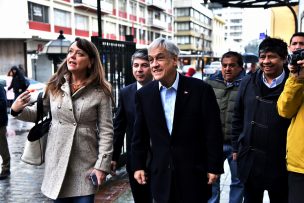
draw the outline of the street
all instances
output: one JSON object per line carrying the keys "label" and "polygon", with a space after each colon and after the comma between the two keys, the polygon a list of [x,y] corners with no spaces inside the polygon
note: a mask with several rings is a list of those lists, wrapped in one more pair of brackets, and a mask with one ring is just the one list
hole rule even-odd
{"label": "street", "polygon": [[0,180],[0,203],[23,203],[27,202],[34,203],[41,203],[52,202],[42,194],[40,190],[43,175],[43,171],[44,166],[32,166],[24,163],[19,159],[22,153],[28,130],[33,126],[33,124],[20,121],[14,118],[9,115],[9,123],[7,128],[8,132],[8,140],[9,148],[11,156],[11,174],[9,178],[5,180]]}

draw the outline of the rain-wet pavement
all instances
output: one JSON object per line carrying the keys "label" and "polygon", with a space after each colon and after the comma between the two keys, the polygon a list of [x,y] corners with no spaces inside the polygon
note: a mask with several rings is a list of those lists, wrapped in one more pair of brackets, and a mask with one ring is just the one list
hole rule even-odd
{"label": "rain-wet pavement", "polygon": [[[20,159],[28,131],[33,125],[33,123],[22,122],[14,118],[9,115],[8,134],[8,141],[11,158],[11,175],[8,179],[0,181],[0,203],[48,203],[53,202],[42,194],[40,189],[44,170],[44,166],[33,166],[23,163]],[[134,202],[131,193],[125,168],[122,168],[118,173],[119,175],[110,179],[96,196],[95,203],[130,203]],[[228,163],[226,161],[224,167],[226,173],[221,176],[221,203],[229,203],[229,192],[230,176]],[[263,203],[269,203],[267,192],[265,192]],[[0,157],[0,164],[2,161]]]}

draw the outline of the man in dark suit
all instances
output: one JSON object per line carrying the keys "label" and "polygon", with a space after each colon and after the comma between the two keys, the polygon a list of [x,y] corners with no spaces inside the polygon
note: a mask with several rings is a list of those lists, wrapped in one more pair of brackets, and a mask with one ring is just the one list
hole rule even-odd
{"label": "man in dark suit", "polygon": [[115,171],[116,170],[117,162],[119,159],[124,141],[125,134],[126,134],[127,156],[127,163],[126,167],[129,175],[129,179],[132,192],[135,203],[147,203],[151,202],[151,197],[150,192],[149,185],[142,185],[138,184],[134,177],[134,171],[131,170],[131,163],[130,165],[131,157],[131,142],[133,134],[133,129],[135,117],[135,92],[140,88],[145,85],[152,80],[152,76],[149,65],[147,49],[140,49],[133,54],[131,59],[133,76],[137,81],[127,86],[120,91],[119,98],[118,107],[114,121],[114,148],[112,162],[112,170]]}
{"label": "man in dark suit", "polygon": [[[218,104],[211,86],[198,79],[185,77],[178,73],[176,69],[178,61],[179,50],[177,46],[169,40],[162,38],[158,38],[149,45],[148,50],[150,66],[154,80],[136,92],[136,116],[134,128],[134,135],[132,143],[132,165],[135,171],[134,178],[141,184],[151,183],[151,189],[154,202],[161,203],[199,203],[206,202],[211,194],[211,184],[215,182],[219,174],[223,173],[222,158],[222,152],[223,138],[221,130],[221,124]],[[148,169],[146,165],[148,150],[151,150],[151,161]]]}

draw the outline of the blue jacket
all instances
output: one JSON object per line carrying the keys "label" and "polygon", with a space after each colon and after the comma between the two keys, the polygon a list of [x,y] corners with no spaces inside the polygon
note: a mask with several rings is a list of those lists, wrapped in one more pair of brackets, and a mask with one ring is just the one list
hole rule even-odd
{"label": "blue jacket", "polygon": [[0,127],[7,126],[8,121],[7,108],[7,103],[6,92],[3,85],[0,84]]}

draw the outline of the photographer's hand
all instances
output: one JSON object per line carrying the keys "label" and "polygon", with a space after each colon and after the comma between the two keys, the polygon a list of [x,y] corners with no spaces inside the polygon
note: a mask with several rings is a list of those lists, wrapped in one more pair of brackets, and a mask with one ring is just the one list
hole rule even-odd
{"label": "photographer's hand", "polygon": [[304,60],[300,60],[297,62],[299,66],[297,67],[292,65],[288,65],[289,71],[290,69],[290,74],[294,77],[298,79],[299,79],[303,80],[304,78]]}

